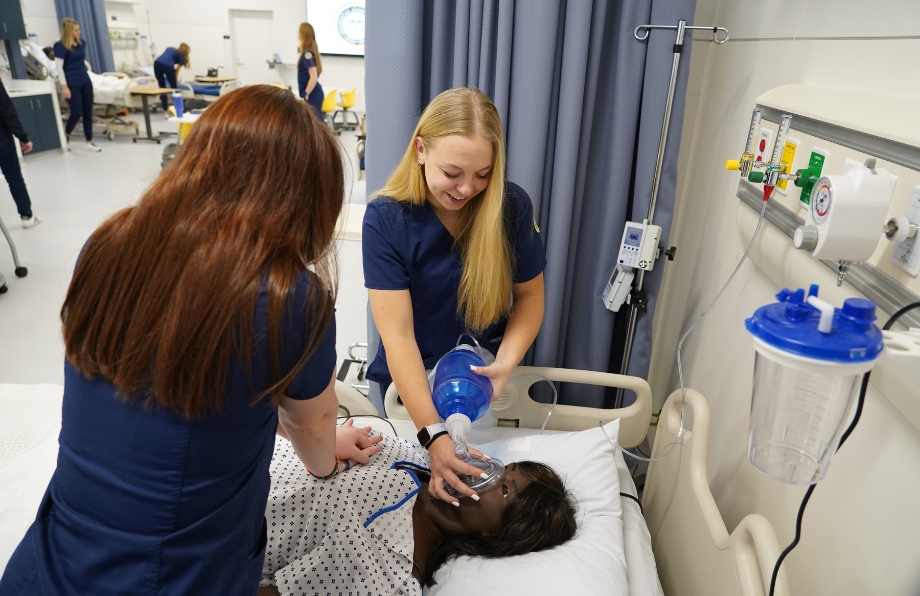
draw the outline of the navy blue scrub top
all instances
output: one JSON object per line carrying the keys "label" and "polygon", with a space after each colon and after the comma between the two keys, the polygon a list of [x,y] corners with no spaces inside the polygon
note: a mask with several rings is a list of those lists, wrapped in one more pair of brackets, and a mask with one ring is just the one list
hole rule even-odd
{"label": "navy blue scrub top", "polygon": [[309,103],[317,106],[321,109],[324,96],[322,87],[317,79],[317,83],[309,96],[306,93],[306,88],[309,81],[309,68],[316,67],[316,61],[312,51],[308,49],[302,53],[298,62],[298,78],[299,96],[304,99]]}
{"label": "navy blue scrub top", "polygon": [[[438,359],[455,347],[459,336],[467,330],[457,313],[458,293],[462,270],[461,258],[454,239],[440,221],[428,201],[419,206],[381,197],[368,203],[363,222],[362,244],[365,285],[368,289],[387,290],[410,290],[415,336],[426,369],[433,368]],[[514,256],[513,283],[523,283],[534,279],[544,270],[546,263],[543,245],[535,223],[533,206],[527,193],[515,184],[505,181],[505,221]],[[392,382],[382,341],[368,370],[366,377],[383,385]],[[496,354],[508,320],[504,317],[476,337],[481,346]]]}
{"label": "navy blue scrub top", "polygon": [[53,47],[53,51],[55,58],[63,58],[64,74],[67,86],[86,85],[91,85],[91,81],[87,73],[86,67],[84,63],[86,56],[86,44],[83,40],[78,44],[74,44],[70,50],[67,50],[61,41],[57,41]]}
{"label": "navy blue scrub top", "polygon": [[[41,583],[45,594],[166,594],[255,595],[262,571],[266,538],[265,511],[270,485],[269,467],[279,418],[270,396],[252,405],[253,397],[271,385],[267,336],[267,295],[263,289],[255,312],[255,341],[251,381],[236,358],[232,361],[225,392],[224,410],[195,421],[156,406],[144,407],[143,400],[127,402],[116,396],[116,388],[100,376],[90,381],[66,361],[60,449],[56,469],[34,523],[13,556],[0,583],[0,595],[23,579],[26,593],[42,593],[33,582]],[[287,393],[293,399],[310,399],[320,394],[330,383],[335,363],[335,320]],[[290,370],[302,353],[309,311],[305,306],[309,273],[302,274],[294,293],[292,314],[282,320],[281,372]]]}
{"label": "navy blue scrub top", "polygon": [[176,48],[168,47],[161,56],[157,58],[156,62],[174,69],[176,65],[185,66],[185,59],[181,53]]}

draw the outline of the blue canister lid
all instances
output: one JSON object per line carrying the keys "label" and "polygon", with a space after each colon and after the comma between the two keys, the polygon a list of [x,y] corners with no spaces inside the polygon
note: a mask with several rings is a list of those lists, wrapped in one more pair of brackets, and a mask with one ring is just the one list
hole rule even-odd
{"label": "blue canister lid", "polygon": [[[803,289],[793,291],[784,288],[776,297],[778,302],[761,307],[745,323],[747,330],[754,336],[773,347],[799,356],[833,362],[854,363],[874,360],[884,348],[882,333],[874,323],[876,305],[868,300],[857,298],[846,299],[842,308],[835,309],[831,332],[825,333],[818,331],[820,311],[808,303]],[[819,286],[812,285],[807,296],[817,296]]]}

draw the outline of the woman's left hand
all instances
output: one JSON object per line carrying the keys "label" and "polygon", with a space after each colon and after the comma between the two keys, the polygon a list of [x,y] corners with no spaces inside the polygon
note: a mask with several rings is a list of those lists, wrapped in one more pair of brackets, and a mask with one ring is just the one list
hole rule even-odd
{"label": "woman's left hand", "polygon": [[343,461],[348,460],[351,465],[368,463],[370,456],[379,453],[384,448],[379,443],[383,440],[383,436],[368,437],[373,427],[353,427],[354,420],[349,418],[346,422],[336,428],[336,455]]}
{"label": "woman's left hand", "polygon": [[475,374],[489,378],[493,387],[493,393],[491,402],[493,402],[501,396],[515,367],[513,363],[504,362],[500,360],[496,360],[493,364],[483,367],[475,367],[471,366],[471,370]]}

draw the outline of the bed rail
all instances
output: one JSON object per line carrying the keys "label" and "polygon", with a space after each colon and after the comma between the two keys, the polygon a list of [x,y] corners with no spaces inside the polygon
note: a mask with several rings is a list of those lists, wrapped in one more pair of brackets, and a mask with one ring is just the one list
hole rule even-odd
{"label": "bed rail", "polygon": [[[651,463],[642,500],[662,585],[667,595],[696,596],[725,595],[762,596],[768,592],[774,564],[781,551],[774,529],[767,519],[757,514],[746,515],[730,535],[710,490],[707,469],[708,444],[710,421],[708,403],[696,390],[686,389],[686,402],[692,418],[692,430],[686,430],[677,449],[666,459]],[[675,441],[680,421],[680,391],[675,391],[668,399],[662,411],[652,453],[656,457],[666,452]],[[786,596],[790,594],[786,573],[781,568],[774,596]]]}

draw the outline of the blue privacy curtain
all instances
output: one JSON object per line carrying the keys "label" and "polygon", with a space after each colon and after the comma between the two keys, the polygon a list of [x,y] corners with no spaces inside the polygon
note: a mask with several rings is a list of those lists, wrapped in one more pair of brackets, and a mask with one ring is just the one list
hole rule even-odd
{"label": "blue privacy curtain", "polygon": [[80,24],[81,32],[81,39],[85,41],[87,48],[86,56],[94,72],[98,73],[115,71],[115,67],[106,18],[104,0],[55,0],[56,13],[59,21],[65,18],[72,18]]}
{"label": "blue privacy curtain", "polygon": [[[367,157],[367,192],[380,189],[406,149],[421,109],[443,89],[476,85],[491,97],[501,113],[508,153],[507,179],[521,185],[532,198],[549,260],[545,271],[546,311],[542,329],[525,363],[619,373],[628,317],[626,306],[616,315],[603,307],[601,296],[614,266],[625,220],[643,221],[647,213],[672,62],[673,32],[655,31],[648,41],[637,41],[632,33],[639,24],[676,24],[680,18],[692,23],[696,0],[387,0],[367,3],[366,79],[368,128]],[[676,94],[654,223],[663,227],[662,244],[666,246],[672,215],[689,54],[686,48]],[[664,267],[663,259],[644,282],[649,295],[648,313],[638,321],[629,374],[646,378],[649,367],[652,317]],[[562,386],[560,403],[596,407],[612,407],[613,393],[602,388]],[[374,355],[379,338],[369,315],[369,355]],[[379,395],[371,398],[380,408]]]}

